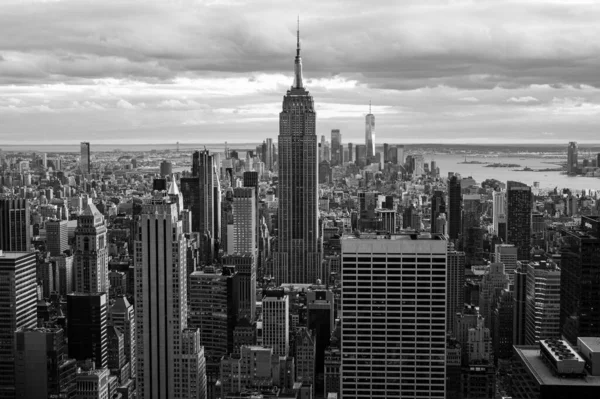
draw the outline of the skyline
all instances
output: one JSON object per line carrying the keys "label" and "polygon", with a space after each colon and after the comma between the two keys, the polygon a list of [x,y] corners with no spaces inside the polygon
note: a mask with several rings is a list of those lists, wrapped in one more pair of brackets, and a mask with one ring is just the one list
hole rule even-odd
{"label": "skyline", "polygon": [[599,142],[595,132],[600,111],[600,91],[597,76],[599,50],[595,40],[600,30],[594,23],[600,14],[600,5],[589,2],[497,1],[403,2],[403,8],[377,5],[366,9],[361,1],[331,1],[313,8],[309,2],[301,7],[291,2],[197,1],[27,1],[7,0],[0,9],[0,79],[0,144],[78,143],[83,140],[99,143],[172,142],[213,142],[216,134],[232,143],[254,141],[277,135],[282,96],[293,80],[292,58],[295,44],[296,18],[299,14],[306,85],[316,100],[317,134],[329,137],[331,129],[340,129],[345,142],[361,143],[370,99],[377,122],[377,143],[490,143],[490,137],[498,143],[535,142]]}

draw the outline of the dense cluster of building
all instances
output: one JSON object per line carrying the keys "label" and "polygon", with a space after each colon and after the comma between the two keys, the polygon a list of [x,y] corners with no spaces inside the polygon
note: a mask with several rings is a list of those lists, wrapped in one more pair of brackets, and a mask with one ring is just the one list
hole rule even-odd
{"label": "dense cluster of building", "polygon": [[[568,190],[537,193],[521,182],[479,181],[452,173],[442,177],[439,167],[401,145],[375,145],[375,115],[366,115],[365,144],[343,146],[340,130],[332,130],[330,143],[316,135],[316,113],[312,97],[303,84],[299,40],[293,85],[284,96],[277,145],[269,138],[253,150],[197,151],[154,151],[150,154],[92,153],[90,143],[82,143],[80,155],[0,153],[0,398],[426,398],[596,398],[600,396],[600,202],[595,191],[576,196]],[[569,154],[568,167],[578,168],[577,158]]]}

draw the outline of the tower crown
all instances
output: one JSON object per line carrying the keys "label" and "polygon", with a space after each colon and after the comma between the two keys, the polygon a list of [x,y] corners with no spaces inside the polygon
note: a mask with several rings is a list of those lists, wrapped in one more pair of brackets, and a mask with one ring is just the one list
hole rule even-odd
{"label": "tower crown", "polygon": [[300,54],[300,46],[299,23],[299,18],[298,16],[297,39],[297,50],[295,59],[294,76],[294,83],[292,88],[298,89],[302,89],[303,87],[302,66],[302,62]]}

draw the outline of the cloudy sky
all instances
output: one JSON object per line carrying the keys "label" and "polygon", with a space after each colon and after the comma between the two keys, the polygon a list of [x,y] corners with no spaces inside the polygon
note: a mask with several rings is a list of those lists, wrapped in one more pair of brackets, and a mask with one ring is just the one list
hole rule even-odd
{"label": "cloudy sky", "polygon": [[95,142],[251,142],[277,136],[282,97],[292,82],[297,14],[300,18],[305,83],[314,98],[317,109],[317,134],[328,134],[332,128],[340,128],[345,142],[362,140],[369,99],[373,102],[378,142],[499,142],[532,141],[565,142],[571,140],[600,142],[600,1],[400,0],[209,0],[0,0],[0,143],[75,143],[85,139]]}

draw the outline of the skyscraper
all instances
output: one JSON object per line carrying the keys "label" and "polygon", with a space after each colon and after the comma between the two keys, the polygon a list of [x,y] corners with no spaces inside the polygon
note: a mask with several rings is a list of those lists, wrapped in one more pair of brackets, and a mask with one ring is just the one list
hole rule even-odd
{"label": "skyscraper", "polygon": [[348,162],[353,162],[355,157],[354,156],[353,143],[348,143]]}
{"label": "skyscraper", "polygon": [[54,257],[62,255],[63,251],[69,248],[68,239],[68,235],[67,226],[68,222],[65,220],[49,220],[46,224],[47,249],[50,253],[50,255]]}
{"label": "skyscraper", "polygon": [[452,175],[448,181],[448,230],[449,238],[454,240],[459,238],[461,230],[462,208],[462,200],[460,179],[460,175]]}
{"label": "skyscraper", "polygon": [[19,252],[6,252],[0,251],[0,387],[0,398],[15,398],[15,331],[35,327],[37,322],[36,309],[37,298],[36,293],[36,258],[35,253]]}
{"label": "skyscraper", "polygon": [[341,299],[342,323],[341,356],[342,360],[341,395],[344,399],[365,397],[374,398],[444,398],[446,379],[445,363],[446,345],[446,277],[447,241],[442,237],[423,234],[419,237],[408,235],[393,235],[386,240],[371,234],[365,238],[342,238],[342,295]]}
{"label": "skyscraper", "polygon": [[519,261],[514,273],[513,318],[513,345],[524,345],[525,343],[526,306],[527,284],[527,261]]}
{"label": "skyscraper", "polygon": [[531,234],[532,196],[531,188],[523,183],[512,181],[507,181],[507,243],[514,244],[517,248],[517,255],[519,260],[528,260],[530,255],[531,245]]}
{"label": "skyscraper", "polygon": [[487,272],[483,276],[480,284],[479,303],[480,313],[485,319],[485,326],[490,328],[492,319],[493,308],[502,290],[508,288],[509,281],[504,268],[504,264],[500,263],[493,263],[488,266]]}
{"label": "skyscraper", "polygon": [[577,142],[569,142],[568,151],[567,158],[568,156],[567,165],[567,173],[570,174],[576,174],[578,171],[578,146]]}
{"label": "skyscraper", "polygon": [[369,114],[366,115],[365,120],[365,139],[366,153],[367,163],[371,163],[374,162],[375,156],[375,118],[371,111],[371,106],[369,103]]}
{"label": "skyscraper", "polygon": [[68,358],[65,345],[64,332],[61,328],[33,328],[20,330],[15,333],[16,345],[15,367],[16,371],[16,399],[46,399],[50,397],[63,398],[72,398],[75,392],[76,360]]}
{"label": "skyscraper", "polygon": [[90,202],[84,211],[79,217],[75,231],[75,248],[74,257],[75,279],[75,291],[83,293],[92,293],[103,292],[108,293],[109,289],[108,264],[108,252],[107,229],[103,216],[98,210],[95,205]]}
{"label": "skyscraper", "polygon": [[30,249],[30,207],[27,199],[17,198],[0,198],[0,250],[22,252],[28,252]]}
{"label": "skyscraper", "polygon": [[343,155],[342,136],[339,129],[332,129],[331,132],[331,162],[332,166],[339,165],[343,164]]}
{"label": "skyscraper", "polygon": [[456,314],[462,311],[464,306],[465,260],[465,253],[451,250],[449,249],[447,259],[447,311],[446,309],[447,326],[448,330],[454,330]]}
{"label": "skyscraper", "polygon": [[538,344],[540,340],[551,338],[559,338],[561,334],[560,327],[560,290],[561,270],[556,264],[550,261],[543,260],[539,262],[529,262],[527,265],[526,288],[526,308],[525,331],[525,343],[528,345],[534,345]]}
{"label": "skyscraper", "polygon": [[108,338],[107,334],[108,306],[108,299],[106,293],[72,293],[67,296],[67,313],[69,322],[68,327],[68,346],[69,356],[79,361],[90,359],[94,362],[96,368],[100,369],[108,366]]}
{"label": "skyscraper", "polygon": [[[500,236],[499,223],[504,220],[505,216],[506,200],[505,191],[493,191],[493,223],[494,233]],[[506,237],[499,237],[505,241]]]}
{"label": "skyscraper", "polygon": [[126,358],[130,368],[129,373],[132,379],[135,379],[137,374],[136,370],[137,362],[137,341],[134,308],[124,296],[119,296],[110,308],[109,317],[109,324],[110,324],[118,328],[124,335],[125,347],[124,349]]}
{"label": "skyscraper", "polygon": [[90,143],[88,142],[81,142],[81,155],[80,168],[82,175],[89,175],[91,172],[91,164],[90,147]]}
{"label": "skyscraper", "polygon": [[562,328],[562,335],[574,345],[578,337],[600,337],[600,218],[596,216],[582,216],[580,226],[574,229],[565,229],[561,231],[564,243],[561,253],[560,324]]}
{"label": "skyscraper", "polygon": [[257,260],[256,251],[252,252],[234,254],[223,257],[223,265],[228,266],[234,266],[236,273],[239,277],[239,318],[245,317],[252,322],[255,318],[256,308],[256,288]]}
{"label": "skyscraper", "polygon": [[510,244],[496,244],[495,249],[495,254],[494,261],[502,263],[505,265],[505,272],[508,276],[511,283],[514,282],[514,274],[517,264],[517,249],[514,245]]}
{"label": "skyscraper", "polygon": [[440,216],[440,214],[446,213],[446,206],[444,192],[439,190],[436,190],[433,195],[431,199],[431,227],[430,232],[435,234],[435,223],[436,219]]}
{"label": "skyscraper", "polygon": [[188,382],[182,376],[182,332],[187,326],[187,270],[186,266],[187,254],[187,240],[183,232],[182,222],[178,218],[177,205],[168,197],[157,197],[144,200],[139,224],[140,228],[135,240],[135,278],[136,282],[135,301],[135,310],[137,337],[137,387],[138,397],[153,399],[169,397],[178,398],[186,397],[181,387]]}
{"label": "skyscraper", "polygon": [[254,187],[236,187],[233,193],[233,217],[234,221],[233,248],[233,252],[244,253],[248,252],[251,253],[256,249],[256,225],[257,221],[256,210],[256,196]]}
{"label": "skyscraper", "polygon": [[289,352],[289,335],[290,330],[289,321],[289,297],[284,293],[283,289],[277,290],[267,290],[263,299],[263,345],[269,347],[273,347],[273,353],[279,356],[287,356]]}
{"label": "skyscraper", "polygon": [[300,53],[300,41],[298,32],[295,65],[295,77],[293,85],[283,98],[283,109],[280,115],[280,133],[278,139],[279,152],[278,195],[279,199],[278,214],[278,233],[277,252],[274,256],[274,275],[277,283],[315,283],[320,276],[321,255],[319,245],[318,210],[318,174],[317,137],[315,131],[316,114],[312,97],[303,85],[302,64]]}

